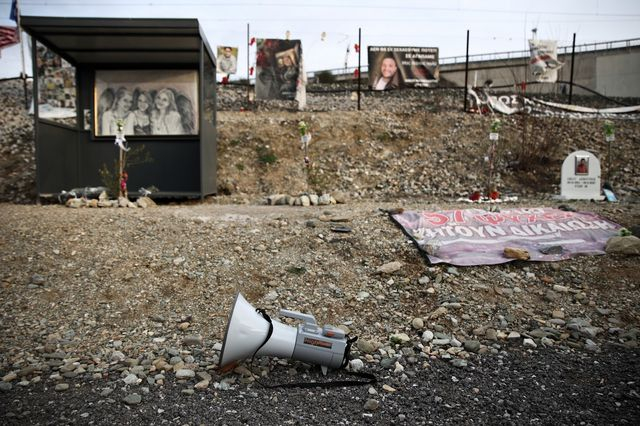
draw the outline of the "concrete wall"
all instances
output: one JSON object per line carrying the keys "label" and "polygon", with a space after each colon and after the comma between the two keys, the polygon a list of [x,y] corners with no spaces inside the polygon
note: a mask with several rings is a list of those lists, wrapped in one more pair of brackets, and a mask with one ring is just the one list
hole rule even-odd
{"label": "concrete wall", "polygon": [[640,97],[640,53],[635,51],[635,54],[621,53],[599,56],[596,60],[596,70],[597,80],[596,91],[605,95],[610,96]]}
{"label": "concrete wall", "polygon": [[[633,47],[580,53],[575,53],[574,82],[608,96],[619,97],[640,97],[640,46]],[[528,66],[528,58],[517,58],[469,63],[468,85],[481,86],[488,80],[492,80],[494,87],[510,85],[504,91],[514,91],[516,83],[534,80]],[[455,86],[464,86],[465,76],[465,64],[461,63],[440,65],[441,85],[451,84]],[[538,84],[527,86],[527,93],[531,94],[542,93],[560,93],[563,89],[562,84]],[[558,72],[558,80],[569,82],[571,70],[571,55],[560,55],[558,59],[566,64]],[[591,93],[574,86],[573,94],[579,95]]]}

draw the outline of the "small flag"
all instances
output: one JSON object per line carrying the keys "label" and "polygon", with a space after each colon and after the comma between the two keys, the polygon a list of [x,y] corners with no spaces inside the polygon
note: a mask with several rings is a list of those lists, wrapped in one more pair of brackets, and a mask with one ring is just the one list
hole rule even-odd
{"label": "small flag", "polygon": [[256,40],[255,36],[254,38],[253,36],[250,40],[249,46],[250,44],[250,46],[254,44]]}
{"label": "small flag", "polygon": [[360,69],[355,69],[354,73],[354,77],[357,78],[358,78],[360,73],[359,70]]}
{"label": "small flag", "polygon": [[229,76],[224,76],[222,79],[221,83],[224,85],[228,84],[229,82]]}
{"label": "small flag", "polygon": [[254,71],[254,67],[250,67],[249,71],[251,76],[252,74],[253,76]]}
{"label": "small flag", "polygon": [[356,53],[359,53],[360,52],[360,48],[359,44],[354,44],[354,46]]}
{"label": "small flag", "polygon": [[18,31],[16,27],[10,27],[0,26],[0,49],[19,43]]}
{"label": "small flag", "polygon": [[10,13],[10,19],[16,22],[17,23],[18,12],[17,7],[17,0],[12,0],[11,8]]}

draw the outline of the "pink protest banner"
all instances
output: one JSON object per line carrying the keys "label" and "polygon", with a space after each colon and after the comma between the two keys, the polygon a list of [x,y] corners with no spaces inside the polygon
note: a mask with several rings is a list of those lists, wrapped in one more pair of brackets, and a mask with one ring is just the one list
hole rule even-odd
{"label": "pink protest banner", "polygon": [[391,216],[426,254],[432,263],[447,263],[460,266],[482,265],[506,263],[515,259],[505,257],[504,251],[505,246],[528,250],[531,261],[558,261],[582,254],[589,255],[604,254],[605,244],[610,237],[616,235],[621,226],[590,212],[572,212],[549,208],[520,208],[495,212],[490,212],[480,209],[449,210],[436,212],[427,212],[405,211]]}

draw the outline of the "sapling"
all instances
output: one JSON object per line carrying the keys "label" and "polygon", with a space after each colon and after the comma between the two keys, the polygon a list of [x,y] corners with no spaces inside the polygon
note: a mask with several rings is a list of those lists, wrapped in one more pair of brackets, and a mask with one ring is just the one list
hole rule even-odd
{"label": "sapling", "polygon": [[498,198],[497,192],[495,190],[493,186],[493,180],[494,168],[496,149],[497,142],[499,138],[499,131],[501,127],[502,123],[499,119],[494,119],[491,124],[490,128],[490,132],[489,136],[490,142],[489,150],[487,158],[488,164],[488,179],[486,191],[487,197],[494,199]]}

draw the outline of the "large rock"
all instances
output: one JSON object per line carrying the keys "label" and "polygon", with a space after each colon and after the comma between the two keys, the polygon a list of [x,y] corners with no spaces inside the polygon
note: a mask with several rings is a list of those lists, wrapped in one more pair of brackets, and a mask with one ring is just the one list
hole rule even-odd
{"label": "large rock", "polygon": [[147,208],[156,207],[157,205],[151,198],[147,197],[139,197],[136,202],[137,206],[138,206],[142,208]]}
{"label": "large rock", "polygon": [[267,197],[267,204],[270,205],[283,205],[287,204],[287,195],[285,194],[274,194]]}
{"label": "large rock", "polygon": [[390,274],[396,272],[402,268],[404,264],[403,263],[403,262],[398,261],[394,261],[384,264],[377,268],[377,272],[383,274]]}
{"label": "large rock", "polygon": [[640,255],[640,238],[632,235],[628,236],[614,236],[607,241],[605,252],[609,254]]}
{"label": "large rock", "polygon": [[524,249],[511,247],[505,247],[504,249],[504,253],[505,257],[520,260],[528,260],[530,259],[530,255],[528,251]]}

